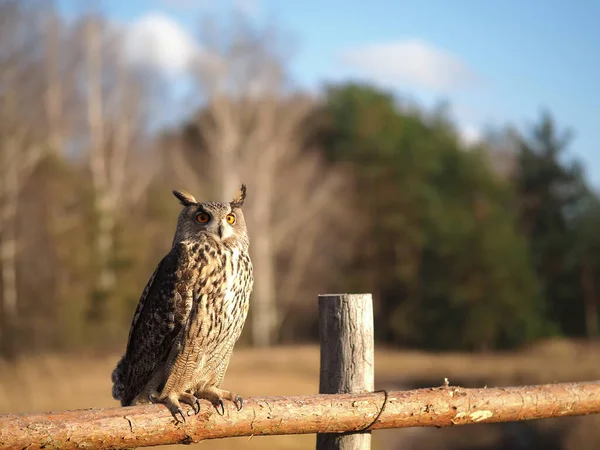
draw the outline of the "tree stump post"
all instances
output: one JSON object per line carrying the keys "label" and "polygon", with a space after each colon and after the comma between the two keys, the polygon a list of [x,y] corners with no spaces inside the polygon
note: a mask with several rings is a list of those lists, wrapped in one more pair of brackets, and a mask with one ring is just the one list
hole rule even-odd
{"label": "tree stump post", "polygon": [[[370,392],[374,391],[374,340],[372,294],[340,294],[338,295],[319,295],[320,371],[320,394],[355,393]],[[316,450],[367,450],[371,448],[371,432],[367,431],[341,434],[317,434]]]}

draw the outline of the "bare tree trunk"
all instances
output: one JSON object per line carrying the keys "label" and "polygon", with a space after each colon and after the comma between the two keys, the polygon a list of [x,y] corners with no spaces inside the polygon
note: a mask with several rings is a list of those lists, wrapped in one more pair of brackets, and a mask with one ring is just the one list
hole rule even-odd
{"label": "bare tree trunk", "polygon": [[[271,214],[273,203],[273,178],[275,167],[274,143],[268,144],[261,138],[250,144],[256,146],[267,145],[260,149],[264,152],[256,165],[256,177],[253,181],[254,192],[252,206],[253,225],[252,235],[251,252],[256,272],[259,276],[255,277],[252,317],[252,341],[255,346],[263,347],[272,345],[275,335],[275,328],[277,324],[277,314],[275,268],[276,254],[273,245]],[[272,136],[268,110],[263,115],[258,133]],[[254,147],[253,152],[258,151]],[[263,110],[269,107],[265,106]]]}
{"label": "bare tree trunk", "polygon": [[231,198],[239,187],[240,182],[239,178],[238,157],[240,138],[239,112],[234,104],[228,99],[217,95],[212,101],[209,108],[213,116],[214,123],[209,126],[203,123],[199,124],[209,143],[208,149],[214,162],[214,181],[217,187],[217,196],[224,201]]}
{"label": "bare tree trunk", "polygon": [[[44,100],[44,106],[46,115],[48,152],[57,159],[64,157],[65,147],[65,136],[67,132],[65,120],[65,93],[63,87],[68,85],[61,77],[63,67],[61,58],[63,50],[61,46],[64,29],[55,10],[51,8],[47,18],[45,33],[46,42],[45,53],[46,82]],[[54,297],[52,301],[57,311],[68,296],[68,276],[60,256],[60,243],[58,239],[54,239],[53,251],[58,262],[52,269],[54,273]],[[58,208],[54,207],[48,210],[50,234],[53,238],[57,238],[70,220]]]}
{"label": "bare tree trunk", "polygon": [[0,217],[0,223],[2,227],[0,231],[0,264],[2,287],[2,335],[2,341],[0,351],[3,355],[11,357],[15,354],[14,343],[15,339],[14,332],[17,328],[18,312],[17,305],[18,299],[16,266],[17,262],[17,245],[16,220],[18,196],[18,173],[14,170],[7,170],[10,166],[8,159],[15,156],[14,148],[7,148],[13,144],[8,144],[0,153],[2,157],[2,165],[4,169],[0,180],[2,205]]}
{"label": "bare tree trunk", "polygon": [[11,337],[11,330],[17,329],[19,317],[18,310],[17,261],[17,247],[18,241],[17,216],[20,188],[24,181],[29,177],[42,155],[41,149],[34,144],[27,144],[20,137],[26,134],[15,128],[13,136],[5,136],[3,144],[0,150],[0,200],[1,204],[0,213],[0,276],[2,283],[2,322],[4,332],[3,343],[9,346],[4,348],[9,354],[15,349],[10,346]]}
{"label": "bare tree trunk", "polygon": [[60,155],[63,153],[64,145],[61,129],[63,112],[63,94],[60,76],[60,23],[55,11],[53,9],[49,17],[46,31],[47,37],[46,50],[47,83],[44,101],[48,125],[48,139],[51,154]]}
{"label": "bare tree trunk", "polygon": [[89,161],[94,189],[94,206],[98,221],[95,238],[97,277],[95,290],[93,294],[91,308],[89,312],[90,320],[101,321],[105,318],[108,298],[114,287],[116,278],[110,264],[110,258],[113,248],[113,236],[115,221],[114,215],[115,211],[114,200],[110,194],[107,168],[102,89],[102,52],[99,25],[94,19],[89,19],[86,30],[86,50],[88,85],[88,104],[87,115],[91,144]]}
{"label": "bare tree trunk", "polygon": [[0,276],[2,283],[2,327],[3,331],[2,342],[4,355],[14,356],[14,337],[12,330],[17,330],[18,312],[17,255],[17,213],[20,187],[24,180],[28,177],[38,161],[40,156],[40,149],[33,144],[27,143],[27,127],[21,121],[17,113],[19,105],[19,88],[25,89],[17,83],[17,71],[15,65],[10,65],[5,68],[1,82],[5,91],[2,100],[1,123],[7,127],[0,131],[0,264]]}
{"label": "bare tree trunk", "polygon": [[105,192],[104,190],[100,190],[95,198],[96,210],[99,215],[96,240],[96,246],[97,256],[100,263],[100,267],[98,288],[100,292],[108,294],[114,287],[116,278],[114,272],[110,267],[110,259],[113,251],[114,243],[114,234],[116,221],[114,203],[109,193]]}
{"label": "bare tree trunk", "polygon": [[266,233],[258,232],[252,242],[252,260],[256,273],[260,275],[255,278],[253,293],[253,302],[251,311],[252,337],[252,341],[255,346],[262,347],[268,346],[273,343],[275,327],[277,323],[277,314],[274,266],[274,256],[270,236]]}
{"label": "bare tree trunk", "polygon": [[141,133],[144,117],[142,113],[143,97],[146,92],[142,80],[134,80],[134,76],[126,67],[124,54],[119,47],[122,43],[120,36],[111,32],[107,25],[97,18],[91,16],[85,26],[85,47],[87,78],[87,122],[90,140],[89,164],[94,192],[94,208],[97,215],[97,224],[94,244],[97,272],[96,284],[91,303],[90,319],[103,323],[109,312],[110,300],[116,290],[117,278],[112,262],[115,249],[115,233],[120,212],[125,200],[133,201],[142,194],[150,182],[152,171],[148,165],[142,176],[127,172],[129,157],[136,142],[137,133]]}

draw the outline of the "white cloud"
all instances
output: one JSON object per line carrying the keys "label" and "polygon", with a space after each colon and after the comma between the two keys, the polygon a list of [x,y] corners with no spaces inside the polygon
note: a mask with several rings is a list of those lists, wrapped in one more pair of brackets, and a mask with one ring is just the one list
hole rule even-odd
{"label": "white cloud", "polygon": [[255,18],[259,15],[261,7],[259,0],[235,0],[234,4],[234,8],[238,10],[242,14],[246,16],[246,17]]}
{"label": "white cloud", "polygon": [[166,5],[166,6],[183,9],[196,9],[199,7],[205,6],[207,2],[202,0],[162,0],[162,3]]}
{"label": "white cloud", "polygon": [[[213,0],[160,0],[160,3],[170,8],[173,8],[184,11],[211,11],[215,12],[215,8],[221,6],[220,2]],[[257,18],[261,11],[261,4],[260,0],[233,0],[229,6],[229,7],[249,18]]]}
{"label": "white cloud", "polygon": [[476,127],[472,125],[469,124],[465,125],[459,126],[459,134],[462,141],[467,145],[473,145],[479,142],[482,138],[482,134],[480,130]]}
{"label": "white cloud", "polygon": [[398,87],[405,85],[413,85],[439,91],[448,91],[468,86],[478,79],[470,68],[456,57],[425,42],[418,40],[411,39],[393,42],[369,44],[345,51],[340,54],[341,62],[353,68],[377,82]]}
{"label": "white cloud", "polygon": [[180,25],[166,15],[159,13],[149,13],[132,23],[127,31],[124,50],[127,58],[131,63],[155,69],[167,74],[179,74],[189,69],[191,64],[198,58],[200,51],[193,39]]}

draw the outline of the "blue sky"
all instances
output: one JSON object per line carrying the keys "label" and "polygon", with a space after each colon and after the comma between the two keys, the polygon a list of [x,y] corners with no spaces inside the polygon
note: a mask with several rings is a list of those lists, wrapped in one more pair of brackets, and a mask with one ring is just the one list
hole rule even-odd
{"label": "blue sky", "polygon": [[[514,123],[521,126],[537,119],[541,108],[548,107],[561,126],[572,128],[575,134],[571,147],[572,154],[584,162],[591,181],[600,188],[600,25],[600,2],[593,0],[562,1],[550,0],[504,0],[500,2],[468,0],[431,0],[413,1],[373,0],[367,1],[345,0],[316,1],[234,0],[217,2],[213,0],[141,0],[117,1],[103,0],[101,4],[105,12],[115,20],[134,26],[150,16],[168,18],[192,38],[197,29],[197,13],[208,12],[224,14],[233,7],[240,8],[257,20],[276,22],[279,28],[292,36],[296,51],[291,62],[292,74],[297,82],[309,88],[318,88],[325,81],[339,81],[351,78],[370,81],[416,99],[427,107],[439,99],[449,99],[457,121],[467,134],[473,134],[490,124]],[[167,54],[174,56],[184,46],[175,39]]]}

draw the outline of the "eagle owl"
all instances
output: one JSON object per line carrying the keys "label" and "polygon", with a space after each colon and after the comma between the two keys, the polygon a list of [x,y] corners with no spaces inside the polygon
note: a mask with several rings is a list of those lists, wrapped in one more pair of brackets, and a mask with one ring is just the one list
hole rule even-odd
{"label": "eagle owl", "polygon": [[232,202],[199,202],[188,192],[172,191],[183,206],[179,216],[171,250],[159,263],[143,291],[132,321],[125,353],[112,373],[112,395],[123,406],[152,402],[164,403],[176,419],[186,421],[180,403],[189,404],[197,415],[200,409],[200,398],[209,400],[220,414],[224,414],[223,398],[234,402],[239,411],[244,403],[239,395],[220,388],[234,346],[242,331],[247,315],[253,282],[252,264],[248,253],[249,240],[242,208],[246,195],[246,188],[243,184]]}

